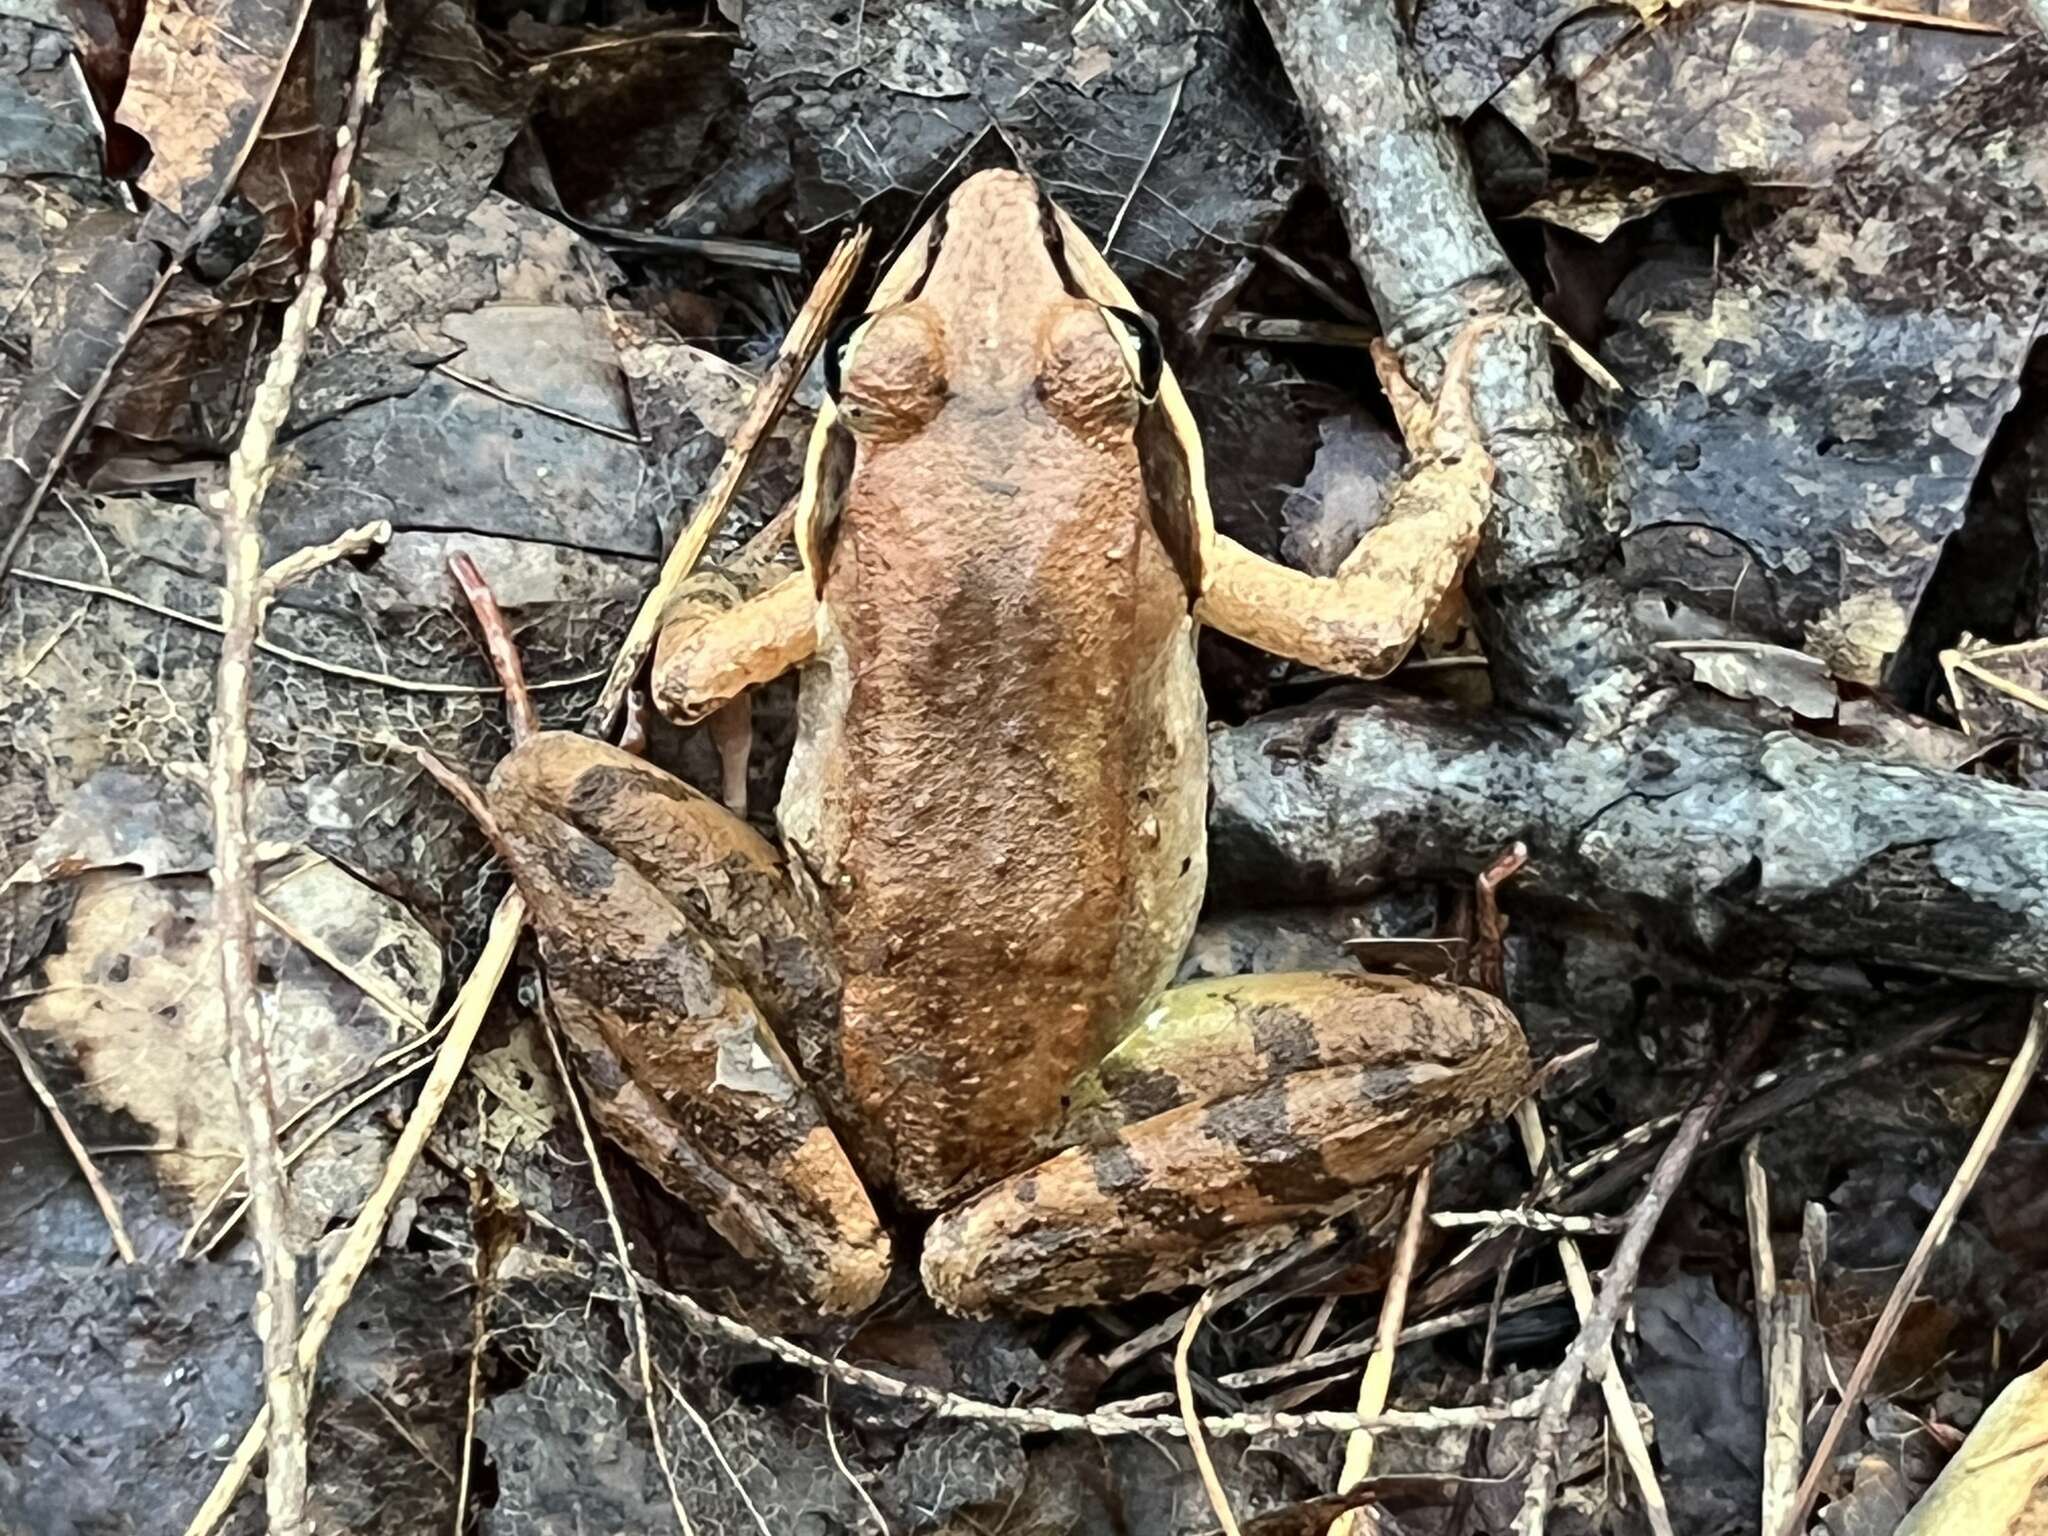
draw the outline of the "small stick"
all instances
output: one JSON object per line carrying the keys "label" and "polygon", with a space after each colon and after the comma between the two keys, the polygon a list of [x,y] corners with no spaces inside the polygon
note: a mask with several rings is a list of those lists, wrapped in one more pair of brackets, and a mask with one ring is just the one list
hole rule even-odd
{"label": "small stick", "polygon": [[599,696],[585,723],[590,735],[609,736],[625,697],[651,650],[671,595],[693,570],[767,441],[768,434],[786,407],[829,333],[832,320],[849,290],[869,241],[869,231],[861,226],[841,240],[758,385],[746,415],[730,441],[698,511],[670,551],[655,584],[630,627]]}
{"label": "small stick", "polygon": [[1224,1536],[1242,1536],[1227,1494],[1217,1474],[1207,1446],[1189,1375],[1189,1357],[1195,1334],[1216,1303],[1216,1292],[1206,1288],[1189,1312],[1175,1349],[1173,1371],[1181,1419],[1206,1494]]}
{"label": "small stick", "polygon": [[659,1417],[646,1308],[638,1286],[629,1282],[635,1273],[629,1244],[602,1162],[602,1155],[583,1105],[577,1083],[568,1066],[552,1014],[544,1005],[542,1022],[559,1085],[570,1106],[613,1241],[617,1262],[629,1281],[625,1289],[636,1363],[643,1395],[643,1406],[656,1457],[681,1536],[694,1536],[694,1526],[683,1503]]}
{"label": "small stick", "polygon": [[1766,1389],[1760,1531],[1777,1531],[1792,1507],[1799,1475],[1805,1403],[1804,1384],[1805,1293],[1780,1288],[1770,1237],[1768,1180],[1759,1155],[1759,1138],[1753,1135],[1745,1144],[1743,1154],[1745,1206],[1755,1288],[1760,1350]]}
{"label": "small stick", "polygon": [[1535,1232],[1558,1235],[1615,1235],[1625,1228],[1625,1219],[1606,1215],[1568,1215],[1532,1209],[1508,1209],[1430,1213],[1430,1224],[1445,1229],[1513,1227]]}
{"label": "small stick", "polygon": [[77,1136],[21,1039],[10,1026],[0,1021],[0,1035],[14,1055],[27,1086],[49,1115],[82,1174],[108,1226],[116,1249],[123,1262],[131,1265],[137,1262],[137,1254],[124,1224],[118,1207],[85,1146]]}
{"label": "small stick", "polygon": [[[1632,1398],[1610,1346],[1603,1345],[1593,1357],[1590,1365],[1604,1402],[1611,1431],[1641,1495],[1647,1520],[1656,1536],[1673,1536],[1669,1511]],[[1588,1326],[1597,1308],[1589,1271],[1578,1244],[1569,1236],[1561,1234],[1555,1247],[1582,1330]],[[1537,1103],[1532,1097],[1518,1105],[1514,1119],[1532,1173],[1540,1182],[1549,1159],[1549,1139]],[[1602,1295],[1615,1285],[1611,1269],[1602,1279]]]}
{"label": "small stick", "polygon": [[1837,1445],[1858,1407],[1931,1263],[1998,1144],[2026,1088],[2030,1085],[2042,1053],[2044,1029],[2048,1029],[2048,997],[2037,999],[2022,1042],[1971,1145],[1895,1285],[1851,1373],[1798,1488],[1789,1515],[1777,1529],[1780,1536],[1797,1536],[1819,1495]]}
{"label": "small stick", "polygon": [[333,563],[365,552],[388,542],[393,532],[392,524],[386,519],[377,519],[352,529],[322,544],[302,548],[276,561],[263,571],[260,579],[265,593],[271,597]]}
{"label": "small stick", "polygon": [[514,637],[491,588],[471,557],[464,552],[450,556],[448,565],[476,617],[490,661],[503,686],[514,747],[538,735],[540,728],[532,697],[526,685],[521,657]]}
{"label": "small stick", "polygon": [[320,560],[339,558],[377,531],[374,524],[321,549],[303,551],[265,573],[258,519],[275,441],[289,414],[294,387],[326,297],[328,261],[348,192],[363,119],[375,92],[388,13],[382,0],[369,0],[356,70],[321,198],[316,202],[303,281],[287,312],[229,462],[225,486],[202,498],[218,519],[225,568],[208,787],[214,822],[214,886],[228,1065],[246,1148],[252,1226],[262,1274],[258,1329],[263,1345],[265,1408],[274,1427],[264,1488],[271,1536],[297,1536],[308,1530],[306,1420],[310,1366],[300,1360],[297,1262],[289,1228],[291,1208],[289,1177],[278,1140],[276,1090],[257,984],[254,845],[247,811],[255,646],[267,607],[285,578],[307,575]]}
{"label": "small stick", "polygon": [[1682,1181],[1711,1124],[1717,1118],[1743,1068],[1762,1046],[1774,1019],[1770,1011],[1760,1009],[1742,1041],[1727,1058],[1703,1098],[1687,1114],[1657,1164],[1609,1264],[1596,1303],[1562,1361],[1541,1391],[1535,1451],[1524,1499],[1512,1528],[1517,1536],[1542,1536],[1559,1471],[1559,1446],[1579,1387],[1589,1367],[1597,1361],[1611,1362],[1611,1340],[1623,1310],[1634,1291],[1642,1260],[1663,1212]]}
{"label": "small stick", "polygon": [[[1415,1174],[1410,1202],[1379,1313],[1375,1347],[1360,1378],[1357,1405],[1360,1414],[1376,1414],[1386,1407],[1410,1283],[1418,1258],[1432,1186],[1433,1165],[1425,1161]],[[1349,1436],[1336,1492],[1349,1495],[1370,1477],[1374,1448],[1373,1433],[1360,1429]],[[1367,1536],[1384,1528],[1377,1509],[1369,1507],[1344,1511],[1328,1526],[1328,1536]]]}

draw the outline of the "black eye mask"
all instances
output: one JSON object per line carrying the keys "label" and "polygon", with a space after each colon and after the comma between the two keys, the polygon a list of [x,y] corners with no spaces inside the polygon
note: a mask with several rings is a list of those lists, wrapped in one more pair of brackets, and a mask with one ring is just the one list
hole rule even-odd
{"label": "black eye mask", "polygon": [[1138,354],[1138,386],[1141,399],[1147,406],[1157,399],[1163,368],[1163,351],[1157,323],[1151,316],[1128,308],[1104,305],[1104,311],[1118,319],[1127,329],[1135,341]]}

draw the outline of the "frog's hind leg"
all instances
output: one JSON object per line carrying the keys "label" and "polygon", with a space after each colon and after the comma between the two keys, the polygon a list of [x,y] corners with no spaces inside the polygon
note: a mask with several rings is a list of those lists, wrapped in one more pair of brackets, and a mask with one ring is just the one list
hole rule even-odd
{"label": "frog's hind leg", "polygon": [[829,1034],[838,985],[808,911],[790,894],[773,847],[721,806],[628,753],[584,737],[553,731],[526,740],[499,765],[487,792],[499,844],[534,915],[551,999],[605,1132],[746,1255],[775,1266],[808,1301],[826,1311],[857,1310],[875,1300],[889,1272],[889,1242],[859,1177],[771,1025]]}
{"label": "frog's hind leg", "polygon": [[1114,1299],[1210,1280],[1284,1245],[1308,1223],[1355,1204],[1371,1188],[1416,1165],[1481,1119],[1503,1113],[1527,1091],[1527,1046],[1509,1009],[1487,994],[1459,987],[1358,974],[1278,974],[1200,983],[1163,992],[1137,1026],[1076,1089],[1065,1130],[1070,1149],[1000,1183],[934,1223],[921,1261],[927,1289],[943,1304],[959,1311],[1034,1310]]}

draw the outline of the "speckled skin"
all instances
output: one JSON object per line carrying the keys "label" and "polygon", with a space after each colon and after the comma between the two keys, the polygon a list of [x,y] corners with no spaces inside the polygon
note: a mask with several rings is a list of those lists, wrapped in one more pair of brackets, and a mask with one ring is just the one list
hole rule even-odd
{"label": "speckled skin", "polygon": [[1490,470],[1456,412],[1422,413],[1435,453],[1378,543],[1325,583],[1271,566],[1213,533],[1196,439],[1170,373],[1154,402],[1139,398],[1133,337],[1101,308],[1131,301],[1085,238],[1020,175],[972,177],[885,276],[845,356],[837,409],[822,413],[796,534],[806,570],[747,602],[675,614],[656,656],[656,700],[676,718],[698,718],[745,687],[804,664],[799,738],[778,812],[790,864],[724,810],[610,748],[556,733],[528,742],[500,767],[490,801],[542,937],[552,988],[612,1135],[727,1234],[828,1311],[864,1306],[886,1278],[888,1250],[862,1179],[917,1209],[950,1209],[928,1234],[922,1273],[934,1297],[957,1310],[1046,1306],[1150,1291],[1209,1276],[1270,1247],[1514,1100],[1527,1081],[1526,1047],[1507,1010],[1478,992],[1355,976],[1263,977],[1161,993],[1192,929],[1205,879],[1206,726],[1192,649],[1198,616],[1305,658],[1365,673],[1392,663],[1451,584],[1478,531]]}

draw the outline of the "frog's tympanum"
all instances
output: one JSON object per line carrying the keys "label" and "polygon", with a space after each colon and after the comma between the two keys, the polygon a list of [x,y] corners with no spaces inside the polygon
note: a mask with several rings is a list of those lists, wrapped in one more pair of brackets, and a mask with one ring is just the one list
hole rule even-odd
{"label": "frog's tympanum", "polygon": [[656,704],[679,722],[702,719],[752,686],[802,667],[798,738],[779,806],[780,852],[722,806],[622,750],[566,732],[536,735],[502,762],[488,790],[498,838],[532,912],[553,1003],[607,1133],[743,1252],[770,1265],[819,1309],[858,1310],[878,1297],[892,1262],[871,1191],[935,1217],[923,1239],[922,1276],[931,1296],[953,1310],[1049,1309],[1204,1281],[1273,1250],[1511,1104],[1528,1086],[1526,1045],[1503,1004],[1451,985],[1350,974],[1265,975],[1167,988],[1203,900],[1207,731],[1193,644],[1200,623],[1316,667],[1369,678],[1392,667],[1455,584],[1477,541],[1493,477],[1468,406],[1476,327],[1455,345],[1434,407],[1379,360],[1416,464],[1338,575],[1320,579],[1260,559],[1211,527],[1199,437],[1131,297],[1078,227],[1021,174],[988,171],[967,181],[886,272],[864,317],[833,344],[796,527],[802,569],[742,601],[710,602],[701,582],[669,616],[653,669]]}

